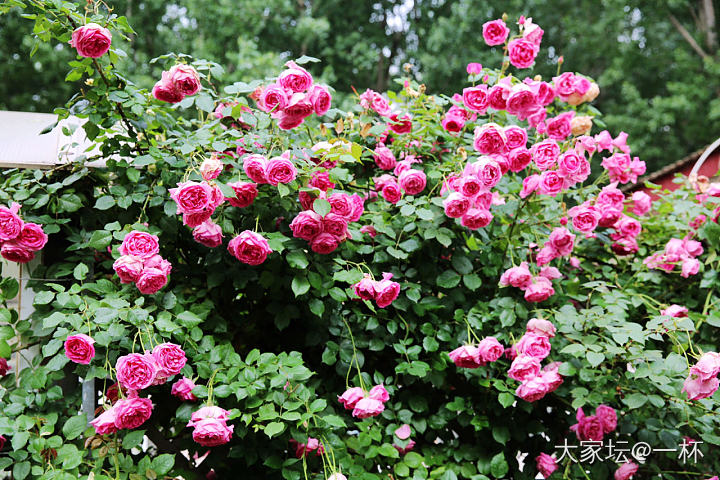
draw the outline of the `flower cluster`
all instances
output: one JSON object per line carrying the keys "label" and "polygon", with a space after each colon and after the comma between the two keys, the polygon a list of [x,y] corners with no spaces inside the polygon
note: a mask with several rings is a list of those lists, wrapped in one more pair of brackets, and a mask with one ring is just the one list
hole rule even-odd
{"label": "flower cluster", "polygon": [[720,370],[720,354],[713,352],[707,352],[702,355],[696,364],[690,368],[689,374],[684,383],[682,391],[686,393],[689,400],[696,400],[706,398],[711,396],[717,391],[720,384],[718,377]]}
{"label": "flower cluster", "polygon": [[196,94],[201,88],[201,83],[199,74],[191,65],[183,64],[177,64],[168,71],[163,71],[160,80],[153,86],[152,95],[158,100],[170,103],[177,103],[183,100],[187,96]]}
{"label": "flower cluster", "polygon": [[220,206],[225,200],[224,196],[217,185],[212,185],[204,181],[200,182],[189,181],[178,183],[176,188],[169,189],[171,199],[175,201],[177,205],[177,214],[183,214],[183,223],[192,228],[196,227],[208,221],[218,206]]}
{"label": "flower cluster", "polygon": [[457,367],[466,368],[477,368],[496,361],[501,358],[505,350],[504,346],[494,337],[490,336],[484,338],[478,342],[477,346],[472,344],[465,345],[457,348],[448,354],[449,357]]}
{"label": "flower cluster", "polygon": [[76,48],[78,55],[88,58],[98,58],[104,55],[110,49],[112,38],[111,32],[107,29],[95,23],[89,23],[75,29],[72,34],[71,39],[69,42],[72,47]]}
{"label": "flower cluster", "polygon": [[[407,155],[405,159],[394,164],[394,175],[386,174],[374,179],[375,188],[382,196],[387,201],[392,204],[396,204],[401,198],[403,194],[408,195],[417,195],[423,191],[426,186],[427,181],[425,173],[421,170],[411,168],[412,163],[420,162],[413,156]],[[376,153],[376,163],[378,158]]]}
{"label": "flower cluster", "polygon": [[[304,209],[289,224],[294,237],[308,241],[312,250],[320,254],[328,254],[337,249],[340,244],[350,237],[348,229],[348,224],[359,220],[364,210],[364,199],[356,194],[350,195],[343,192],[335,192],[329,195],[321,189],[319,197],[314,198],[310,195],[302,195],[309,192],[300,192],[300,203]],[[323,216],[313,210],[317,198],[327,201],[330,205],[330,211]],[[314,185],[330,188],[329,184],[323,180],[323,176],[316,176],[312,181]]]}
{"label": "flower cluster", "polygon": [[159,241],[157,236],[144,232],[133,230],[126,235],[119,249],[120,257],[113,263],[113,268],[120,279],[122,283],[134,283],[140,292],[144,294],[154,294],[166,285],[173,266],[159,254]]}
{"label": "flower cluster", "polygon": [[205,406],[192,413],[190,421],[187,426],[194,428],[192,436],[194,441],[203,446],[210,447],[221,445],[229,442],[234,430],[234,425],[227,426],[227,422],[230,412],[217,406]]}
{"label": "flower cluster", "polygon": [[383,308],[387,307],[398,297],[400,290],[400,284],[391,280],[394,275],[391,273],[384,272],[382,280],[378,281],[374,280],[370,274],[365,274],[363,278],[357,283],[352,286],[357,296],[363,300],[374,301],[378,307]]}
{"label": "flower cluster", "polygon": [[384,403],[389,400],[389,394],[382,384],[373,386],[368,393],[363,388],[357,387],[348,388],[337,400],[348,410],[352,410],[352,416],[362,419],[377,416],[383,412],[385,408]]}
{"label": "flower cluster", "polygon": [[0,206],[0,255],[7,260],[21,264],[30,262],[34,257],[36,252],[42,249],[47,243],[48,237],[43,230],[42,226],[31,222],[24,222],[19,215],[20,208],[20,204],[13,202],[10,207]]}
{"label": "flower cluster", "polygon": [[666,272],[672,272],[678,264],[681,266],[681,275],[685,278],[699,273],[700,263],[697,257],[703,253],[703,248],[701,243],[692,239],[689,236],[682,239],[674,238],[667,242],[664,251],[653,254],[645,259],[644,262],[650,269],[660,269]]}
{"label": "flower cluster", "polygon": [[556,329],[552,323],[546,320],[534,318],[527,322],[526,332],[521,339],[510,348],[508,354],[513,360],[508,373],[509,377],[521,382],[516,391],[517,396],[529,402],[534,402],[543,398],[546,394],[554,391],[563,383],[563,379],[558,370],[561,362],[554,362],[542,367],[540,362],[549,355],[551,348],[549,339],[555,336]]}
{"label": "flower cluster", "polygon": [[[553,287],[552,280],[560,277],[561,275],[558,269],[554,267],[546,267],[542,268],[539,274],[535,276],[531,273],[527,262],[522,262],[519,266],[511,267],[502,274],[499,282],[501,286],[512,286],[520,289],[524,291],[524,298],[530,302],[541,302],[554,295],[555,291]],[[564,238],[570,239],[570,245],[561,243],[559,234],[551,235],[551,239],[547,242],[545,247],[539,252],[537,257],[538,263],[545,260],[543,256],[547,255],[543,250],[547,252],[548,244],[554,250],[549,250],[551,255],[557,254],[560,251],[565,251],[569,248],[572,249],[572,241],[575,237],[564,234]]]}
{"label": "flower cluster", "polygon": [[613,408],[605,405],[599,405],[596,409],[594,415],[586,416],[582,408],[577,409],[576,418],[578,423],[570,427],[580,441],[594,441],[601,442],[605,435],[615,431],[617,427],[617,413]]}
{"label": "flower cluster", "polygon": [[331,105],[331,94],[325,86],[314,84],[311,74],[294,62],[290,61],[285,64],[287,68],[279,75],[276,82],[264,88],[261,93],[257,102],[260,109],[271,114],[272,117],[277,119],[279,128],[286,130],[292,129],[302,124],[306,118],[314,112],[317,116],[324,115],[329,109]]}

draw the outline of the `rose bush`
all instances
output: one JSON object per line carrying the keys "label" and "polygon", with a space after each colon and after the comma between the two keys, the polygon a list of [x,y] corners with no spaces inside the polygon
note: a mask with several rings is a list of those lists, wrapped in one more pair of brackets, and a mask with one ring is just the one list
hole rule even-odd
{"label": "rose bush", "polygon": [[[312,77],[312,57],[299,58],[274,78],[221,86],[223,66],[173,53],[157,59],[159,84],[137,84],[112,67],[133,31],[124,18],[91,1],[83,13],[74,3],[32,1],[26,7],[37,41],[73,43],[81,56],[69,65],[67,80],[86,79],[86,87],[56,111],[60,119],[76,114],[101,153],[49,170],[4,170],[0,204],[22,203],[23,221],[36,222],[48,236],[43,262],[31,272],[35,312],[26,320],[7,305],[19,289],[13,278],[0,281],[0,358],[26,358],[28,368],[1,372],[0,432],[13,448],[0,450],[0,468],[11,470],[15,479],[230,478],[241,468],[248,478],[473,478],[599,478],[662,475],[666,478],[707,478],[720,471],[717,378],[720,187],[699,184],[653,200],[619,190],[643,174],[644,163],[632,154],[623,134],[603,131],[599,112],[589,104],[600,90],[590,78],[569,72],[544,80],[525,76],[542,46],[542,29],[528,19],[491,21],[482,28],[487,43],[508,53],[499,69],[472,64],[466,91],[431,95],[408,74],[399,92],[363,92],[348,113],[332,107],[332,94]],[[687,465],[673,452],[655,452],[641,463],[607,459],[583,467],[560,456],[553,446],[599,438],[676,449],[687,436],[698,442],[703,456]],[[98,400],[89,426],[78,377]],[[8,238],[19,235],[20,224],[8,213],[1,227]],[[84,161],[104,158],[106,168],[89,168]]]}

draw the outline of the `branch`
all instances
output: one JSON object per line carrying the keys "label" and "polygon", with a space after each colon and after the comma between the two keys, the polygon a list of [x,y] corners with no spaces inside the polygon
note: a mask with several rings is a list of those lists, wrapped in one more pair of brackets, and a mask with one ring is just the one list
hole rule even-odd
{"label": "branch", "polygon": [[669,14],[669,19],[673,25],[693,49],[697,53],[704,59],[711,57],[700,47],[700,46],[691,35],[685,28],[677,19],[673,14]]}

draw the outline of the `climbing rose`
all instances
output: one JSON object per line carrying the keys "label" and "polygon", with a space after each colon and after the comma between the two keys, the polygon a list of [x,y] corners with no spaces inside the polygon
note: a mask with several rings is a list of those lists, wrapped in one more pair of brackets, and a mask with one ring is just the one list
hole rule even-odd
{"label": "climbing rose", "polygon": [[310,244],[311,249],[315,252],[321,254],[327,254],[331,253],[338,248],[339,242],[337,238],[332,234],[323,232],[315,236],[312,240]]}
{"label": "climbing rose", "polygon": [[259,184],[269,183],[266,175],[268,160],[263,156],[258,154],[246,156],[243,161],[243,168],[245,172],[252,181]]}
{"label": "climbing rose", "polygon": [[350,410],[354,409],[355,405],[364,397],[364,393],[361,387],[352,387],[345,391],[342,395],[338,397],[338,401],[343,404],[344,408]]}
{"label": "climbing rose", "polygon": [[166,71],[161,74],[161,80],[155,83],[152,89],[152,96],[158,100],[170,103],[177,103],[183,100],[184,95],[171,80],[169,72]]}
{"label": "climbing rose", "polygon": [[385,388],[382,384],[379,385],[374,385],[368,393],[368,397],[372,399],[378,400],[384,403],[390,399],[389,394]]}
{"label": "climbing rose", "polygon": [[374,300],[376,295],[375,288],[375,281],[371,278],[370,274],[366,273],[360,281],[352,286],[356,294],[359,297],[364,300]]}
{"label": "climbing rose", "polygon": [[555,336],[556,330],[555,326],[550,321],[542,319],[534,318],[529,320],[526,326],[526,330],[528,333],[532,333],[539,336],[544,336],[548,338],[551,338]]}
{"label": "climbing rose", "polygon": [[586,441],[590,440],[595,441],[602,441],[605,432],[602,421],[596,415],[586,416],[581,408],[579,408],[576,416],[578,423],[569,428],[576,433],[578,440],[582,441]]}
{"label": "climbing rose", "polygon": [[631,461],[623,464],[615,471],[614,476],[614,480],[628,480],[634,476],[638,469],[638,465]]}
{"label": "climbing rose", "polygon": [[469,64],[468,62],[466,69],[468,74],[471,75],[476,75],[481,73],[482,69],[482,65],[479,63],[474,62],[470,62]]}
{"label": "climbing rose", "polygon": [[136,282],[142,273],[143,269],[143,261],[136,257],[129,255],[123,255],[116,260],[113,265],[113,268],[120,278],[121,282],[125,284]]}
{"label": "climbing rose", "polygon": [[404,171],[399,175],[398,180],[399,185],[404,192],[408,195],[417,195],[426,187],[426,174],[421,170],[409,169]]}
{"label": "climbing rose", "polygon": [[514,348],[518,355],[522,354],[534,357],[541,360],[549,355],[551,348],[548,337],[544,335],[539,335],[535,333],[526,332],[515,345]]}
{"label": "climbing rose", "polygon": [[383,412],[385,408],[383,403],[379,400],[367,397],[358,401],[355,405],[352,412],[352,416],[362,419],[376,416]]}
{"label": "climbing rose", "polygon": [[323,231],[323,218],[315,212],[311,210],[306,210],[299,213],[292,221],[289,226],[295,237],[310,241]]}
{"label": "climbing rose", "polygon": [[482,34],[484,40],[488,46],[502,45],[506,40],[510,31],[503,20],[498,19],[496,20],[490,21],[483,24],[483,29]]}
{"label": "climbing rose", "polygon": [[540,302],[546,300],[555,293],[551,281],[544,277],[540,276],[533,278],[531,283],[525,291],[524,298],[530,302]]}
{"label": "climbing rose", "polygon": [[493,362],[498,360],[504,353],[504,348],[500,342],[494,337],[490,336],[482,339],[479,343],[477,348],[480,359],[485,362]]}
{"label": "climbing rose", "polygon": [[476,128],[474,132],[474,141],[473,143],[474,149],[482,154],[503,154],[507,152],[506,138],[504,129],[495,123],[488,123]]}
{"label": "climbing rose", "polygon": [[532,279],[532,275],[526,262],[522,262],[519,266],[510,268],[503,273],[500,279],[500,285],[505,286],[511,285],[518,288],[525,289],[530,286]]}
{"label": "climbing rose", "polygon": [[186,363],[186,358],[185,353],[180,346],[172,343],[163,343],[154,347],[152,351],[152,355],[157,364],[158,370],[156,375],[160,377],[167,377],[179,374]]}
{"label": "climbing rose", "polygon": [[211,206],[216,197],[212,187],[205,182],[199,182],[188,181],[179,183],[176,188],[170,189],[170,195],[177,205],[177,213],[190,214],[200,213]]}
{"label": "climbing rose", "polygon": [[244,263],[255,266],[263,263],[266,259],[268,254],[272,252],[266,239],[258,233],[246,230],[231,240],[228,246],[228,251],[239,260]]}
{"label": "climbing rose", "polygon": [[21,246],[31,251],[39,251],[45,246],[48,240],[47,234],[43,231],[42,226],[34,223],[24,223],[19,236],[15,240],[19,246]]}
{"label": "climbing rose", "polygon": [[141,390],[152,385],[158,370],[158,366],[155,358],[149,354],[132,353],[118,358],[115,365],[117,380],[121,387],[131,390]]}
{"label": "climbing rose", "polygon": [[228,443],[232,436],[234,429],[233,425],[228,427],[225,421],[212,418],[208,418],[194,422],[193,440],[199,444],[206,447],[212,447]]}
{"label": "climbing rose", "polygon": [[393,274],[389,273],[383,273],[383,279],[375,284],[375,300],[378,307],[384,308],[390,305],[398,296],[401,288],[399,283],[391,281]]}
{"label": "climbing rose", "polygon": [[285,90],[281,85],[275,84],[271,84],[262,91],[258,104],[259,107],[266,112],[270,112],[275,113],[284,110],[288,102],[288,96]]}
{"label": "climbing rose", "polygon": [[136,285],[139,291],[144,294],[152,294],[156,293],[166,285],[168,280],[167,278],[168,272],[159,268],[149,267],[146,265],[141,275],[137,280]]}
{"label": "climbing rose", "polygon": [[117,427],[115,423],[116,419],[116,410],[114,406],[109,409],[105,411],[89,423],[95,428],[96,434],[100,435],[111,434],[117,431]]}
{"label": "climbing rose", "polygon": [[186,377],[184,377],[176,381],[172,386],[171,390],[171,394],[185,401],[196,401],[197,397],[192,393],[192,389],[196,387],[192,380]]}
{"label": "climbing rose", "polygon": [[407,114],[400,117],[396,114],[392,114],[390,117],[390,121],[389,126],[392,131],[397,134],[400,135],[411,132],[412,128],[412,124],[411,117]]}
{"label": "climbing rose", "polygon": [[137,231],[132,231],[126,235],[119,249],[120,255],[131,255],[138,258],[146,259],[151,257],[159,252],[159,241],[157,236],[145,232]]}
{"label": "climbing rose", "polygon": [[193,95],[199,91],[201,87],[199,74],[197,72],[192,66],[185,64],[179,64],[172,67],[169,71],[169,79],[177,89],[179,91],[184,95]]}
{"label": "climbing rose", "polygon": [[471,208],[461,217],[461,224],[466,227],[472,230],[476,230],[480,228],[483,228],[490,224],[493,218],[492,214],[488,210],[476,208]]}
{"label": "climbing rose", "polygon": [[540,359],[527,355],[523,355],[521,354],[514,359],[508,372],[508,376],[511,378],[522,382],[534,378],[540,374],[541,368]]}
{"label": "climbing rose", "polygon": [[104,55],[110,49],[112,37],[111,32],[107,29],[95,23],[89,23],[75,29],[71,35],[70,45],[75,48],[80,56],[88,58],[98,58]]}
{"label": "climbing rose", "polygon": [[539,46],[525,39],[514,39],[508,43],[508,51],[510,62],[513,66],[523,69],[528,68],[532,66],[539,51]]}
{"label": "climbing rose", "polygon": [[222,161],[218,159],[217,155],[213,154],[210,158],[204,160],[201,165],[199,169],[201,175],[204,180],[208,181],[217,178],[224,169],[224,165]]}
{"label": "climbing rose", "polygon": [[685,380],[681,391],[686,393],[689,400],[696,400],[711,397],[718,389],[720,383],[717,377],[714,377],[707,380],[703,380],[691,373]]}
{"label": "climbing rose", "polygon": [[544,478],[548,478],[552,473],[558,469],[557,463],[553,457],[542,452],[536,459],[536,465],[538,470]]}
{"label": "climbing rose", "polygon": [[0,357],[0,377],[2,377],[6,375],[10,369],[9,365],[6,359],[2,357]]}
{"label": "climbing rose", "polygon": [[220,407],[216,406],[203,406],[191,414],[191,420],[188,424],[188,426],[194,426],[196,422],[206,419],[214,419],[226,421],[228,419],[229,413],[228,411]]}
{"label": "climbing rose", "polygon": [[323,115],[330,109],[332,97],[326,87],[318,85],[313,85],[310,90],[309,95],[314,111],[316,115]]}
{"label": "climbing rose", "polygon": [[516,395],[526,401],[533,402],[540,400],[548,393],[549,385],[545,382],[541,376],[537,376],[526,381],[517,387],[516,391]]}
{"label": "climbing rose", "polygon": [[18,214],[20,207],[18,203],[13,203],[10,208],[4,206],[0,206],[0,243],[14,239],[20,235],[23,227],[23,222]]}
{"label": "climbing rose", "polygon": [[195,241],[207,247],[212,248],[219,246],[222,242],[222,231],[221,227],[210,220],[209,220],[193,229],[193,237]]}
{"label": "climbing rose", "polygon": [[467,212],[470,207],[470,201],[468,198],[457,192],[452,192],[443,202],[445,213],[448,217],[455,218],[460,218]]}
{"label": "climbing rose", "polygon": [[660,311],[660,315],[665,315],[678,318],[684,317],[688,317],[688,309],[683,306],[673,304],[669,306],[669,307],[665,309]]}
{"label": "climbing rose", "polygon": [[280,183],[286,184],[291,182],[296,178],[297,170],[290,159],[280,156],[279,157],[275,157],[269,160],[266,166],[266,176],[268,183],[276,186]]}
{"label": "climbing rose", "polygon": [[604,405],[600,405],[596,408],[595,415],[600,421],[602,425],[604,433],[607,434],[612,432],[616,430],[617,426],[617,415],[615,410],[611,407]]}
{"label": "climbing rose", "polygon": [[93,345],[95,341],[87,335],[83,334],[73,334],[75,335],[68,336],[64,344],[66,357],[72,362],[82,364],[89,364],[92,359],[95,355],[95,350]]}
{"label": "climbing rose", "polygon": [[464,345],[453,350],[448,355],[455,365],[462,368],[477,368],[483,365],[483,363],[480,358],[480,353],[477,347],[470,345]]}
{"label": "climbing rose", "polygon": [[483,84],[478,86],[463,88],[463,103],[465,107],[473,111],[483,114],[485,113],[488,107],[489,97],[488,89],[487,85]]}
{"label": "climbing rose", "polygon": [[119,429],[133,429],[141,426],[144,422],[150,418],[153,407],[152,402],[147,398],[142,398],[135,396],[119,400],[114,406],[115,416],[115,426]]}
{"label": "climbing rose", "polygon": [[380,169],[386,170],[390,170],[394,169],[396,165],[396,161],[395,157],[390,149],[380,143],[374,150],[374,156],[375,162]]}

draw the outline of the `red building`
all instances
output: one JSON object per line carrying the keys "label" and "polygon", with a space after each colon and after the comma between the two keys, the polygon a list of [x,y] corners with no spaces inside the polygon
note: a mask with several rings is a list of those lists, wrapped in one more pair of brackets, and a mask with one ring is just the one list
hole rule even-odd
{"label": "red building", "polygon": [[[654,199],[658,198],[658,193],[665,191],[672,191],[677,189],[682,185],[674,182],[676,175],[681,174],[687,177],[691,172],[699,159],[707,147],[705,147],[679,160],[666,166],[661,169],[644,176],[639,179],[637,184],[633,185],[629,185],[623,190],[627,193],[631,193],[635,191],[643,191],[651,195]],[[705,177],[713,181],[720,181],[718,177],[720,173],[720,148],[716,148],[703,163],[698,171],[698,178]],[[647,181],[662,187],[660,190],[650,189],[644,186]]]}

